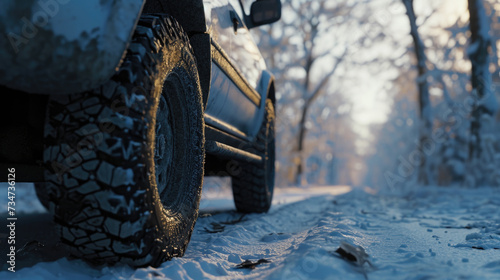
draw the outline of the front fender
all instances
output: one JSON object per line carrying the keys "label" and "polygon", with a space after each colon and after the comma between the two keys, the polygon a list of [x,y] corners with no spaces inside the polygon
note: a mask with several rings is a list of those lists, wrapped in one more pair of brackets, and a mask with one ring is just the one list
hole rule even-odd
{"label": "front fender", "polygon": [[256,89],[261,96],[261,100],[257,116],[256,116],[252,133],[251,136],[256,136],[261,127],[262,122],[263,122],[266,109],[266,100],[271,99],[274,105],[276,103],[275,101],[274,76],[269,70],[263,70],[259,82]]}
{"label": "front fender", "polygon": [[85,91],[97,87],[109,79],[115,72],[123,56],[142,10],[145,0],[3,0],[0,12],[0,84],[15,89],[31,93],[50,94],[65,94]]}

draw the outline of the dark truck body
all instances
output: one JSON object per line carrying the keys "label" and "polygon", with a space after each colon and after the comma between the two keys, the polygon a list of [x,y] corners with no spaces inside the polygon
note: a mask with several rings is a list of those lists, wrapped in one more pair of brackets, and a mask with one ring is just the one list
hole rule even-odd
{"label": "dark truck body", "polygon": [[[227,168],[221,162],[233,158],[258,161],[259,157],[246,148],[255,138],[263,119],[266,99],[275,100],[274,80],[249,32],[247,26],[253,27],[252,19],[244,12],[242,3],[237,0],[218,0],[204,1],[200,0],[178,1],[152,0],[145,1],[133,0],[102,1],[98,0],[81,1],[51,0],[37,2],[28,0],[22,5],[15,5],[17,1],[13,0],[5,2],[5,8],[0,14],[0,27],[2,31],[0,43],[0,82],[1,86],[0,119],[0,181],[7,181],[7,168],[16,168],[17,181],[35,182],[43,181],[43,130],[48,94],[69,94],[97,87],[111,77],[119,67],[131,35],[134,31],[139,16],[143,13],[167,13],[176,18],[188,35],[196,57],[205,110],[205,128],[207,161],[205,165],[205,175],[224,176]],[[82,24],[92,11],[96,11],[91,25]],[[62,29],[56,27],[62,22],[70,22]]]}

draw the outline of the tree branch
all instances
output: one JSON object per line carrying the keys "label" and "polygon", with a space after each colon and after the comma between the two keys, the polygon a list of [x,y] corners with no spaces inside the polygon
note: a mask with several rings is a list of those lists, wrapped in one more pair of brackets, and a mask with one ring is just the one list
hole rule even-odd
{"label": "tree branch", "polygon": [[344,59],[347,53],[347,49],[346,49],[341,56],[337,58],[337,62],[335,64],[333,68],[320,82],[306,100],[306,104],[309,104],[313,102],[320,94],[322,89],[326,84],[330,77],[335,73],[338,68],[338,67]]}

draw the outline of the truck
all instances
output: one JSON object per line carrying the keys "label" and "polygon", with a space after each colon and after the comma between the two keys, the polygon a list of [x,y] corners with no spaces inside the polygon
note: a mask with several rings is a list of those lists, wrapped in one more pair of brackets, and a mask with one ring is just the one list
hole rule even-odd
{"label": "truck", "polygon": [[170,258],[183,256],[188,245],[198,214],[204,176],[230,176],[235,204],[237,211],[263,213],[270,209],[274,187],[275,159],[275,112],[276,100],[274,79],[248,29],[275,22],[281,18],[281,4],[279,0],[187,0],[183,1],[163,0],[4,0],[0,12],[0,90],[2,98],[0,105],[0,162],[2,182],[14,175],[17,182],[34,182],[38,198],[53,216],[61,241],[68,246],[72,255],[96,265],[123,263],[134,267],[157,266]]}

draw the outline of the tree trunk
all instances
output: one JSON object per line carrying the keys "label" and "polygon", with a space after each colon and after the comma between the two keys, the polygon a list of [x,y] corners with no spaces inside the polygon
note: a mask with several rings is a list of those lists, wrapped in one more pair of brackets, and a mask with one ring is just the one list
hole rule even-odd
{"label": "tree trunk", "polygon": [[[308,97],[304,99],[304,106],[302,110],[301,118],[299,124],[299,130],[297,146],[296,168],[295,179],[294,178],[295,184],[301,185],[302,184],[301,180],[303,171],[303,154],[305,135],[307,131],[306,125],[307,115],[310,107],[317,98],[324,92],[323,89],[326,85],[331,76],[333,76],[341,63],[344,59],[347,53],[347,49],[337,60],[332,70],[327,74],[325,76],[316,87],[312,93],[308,94]],[[308,70],[306,77],[305,87],[307,92],[310,81],[309,71]],[[309,69],[313,62],[308,60],[308,68],[305,69]]]}
{"label": "tree trunk", "polygon": [[471,139],[469,149],[469,156],[471,160],[480,159],[482,155],[481,134],[481,117],[485,114],[491,116],[495,114],[497,109],[496,99],[492,90],[492,75],[489,71],[489,52],[491,44],[491,40],[489,34],[490,27],[489,19],[486,13],[482,0],[469,0],[468,4],[470,19],[471,43],[468,52],[472,65],[472,71],[471,80],[473,91],[476,95],[476,101],[473,108],[471,124]]}
{"label": "tree trunk", "polygon": [[304,140],[306,132],[306,120],[311,101],[310,99],[306,100],[305,101],[304,106],[302,112],[300,121],[299,126],[299,132],[297,148],[297,158],[296,167],[295,180],[295,184],[300,185],[302,185],[301,179],[302,177],[303,169],[302,164],[303,166],[303,156]]}
{"label": "tree trunk", "polygon": [[[417,81],[419,96],[419,111],[421,120],[419,142],[422,151],[425,144],[429,142],[431,131],[432,133],[432,111],[429,94],[429,85],[427,81],[427,58],[425,54],[425,47],[418,31],[418,27],[416,23],[416,17],[413,6],[413,0],[402,0],[406,8],[408,17],[410,22],[411,32],[410,30],[414,43],[415,52],[417,59],[418,76]],[[418,169],[418,181],[423,184],[428,184],[430,179],[428,172],[428,161],[427,156],[423,150],[421,156],[420,166]]]}

